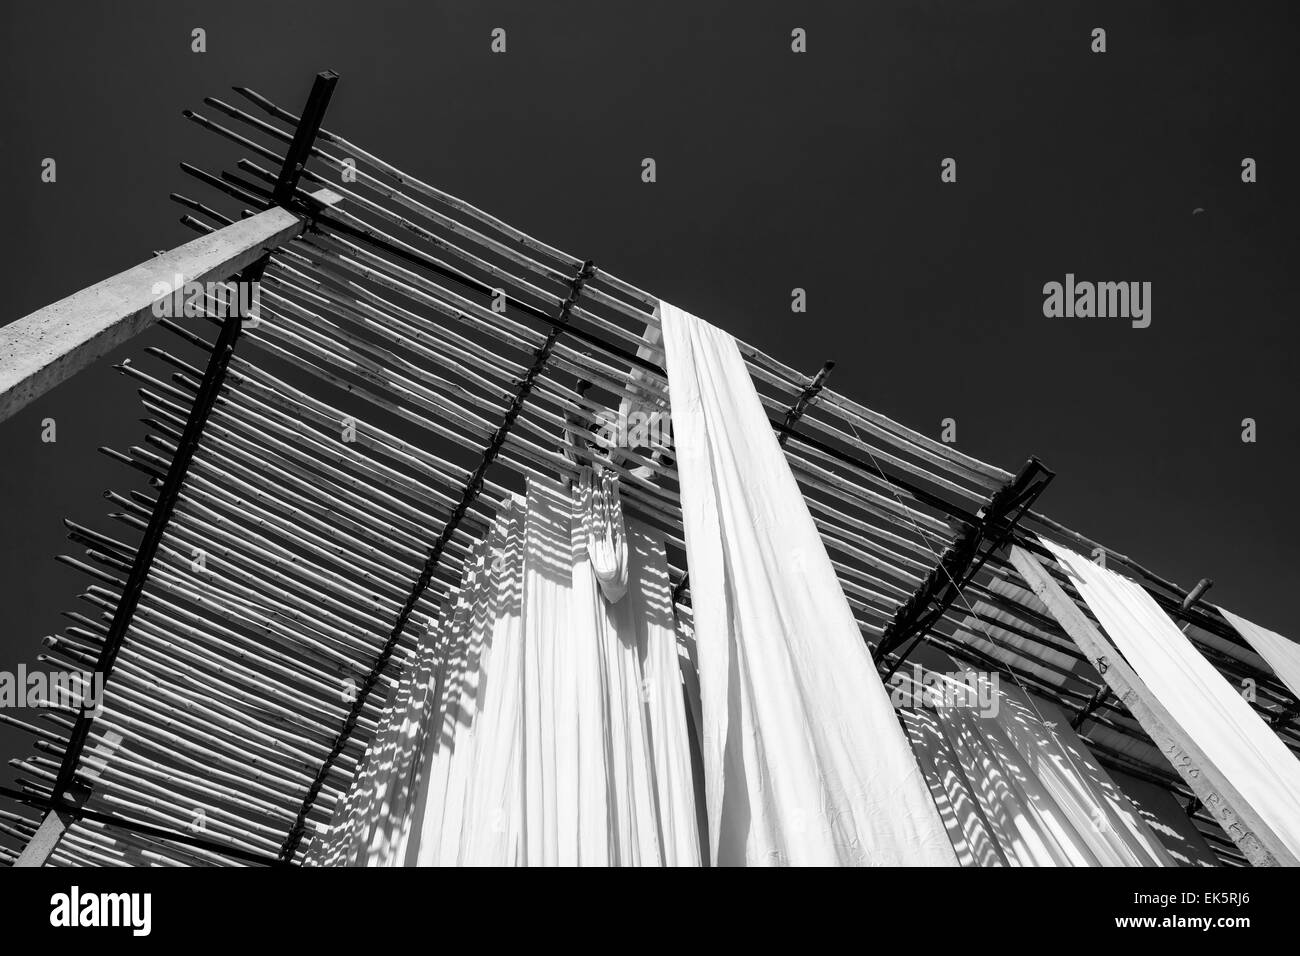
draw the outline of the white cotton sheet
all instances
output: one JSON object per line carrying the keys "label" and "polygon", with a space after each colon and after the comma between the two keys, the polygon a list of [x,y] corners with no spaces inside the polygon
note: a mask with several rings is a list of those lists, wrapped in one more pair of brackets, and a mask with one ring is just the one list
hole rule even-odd
{"label": "white cotton sheet", "polygon": [[839,585],[818,533],[770,426],[733,338],[667,303],[660,303],[700,669],[703,749],[711,861],[718,865],[956,865],[955,854]]}
{"label": "white cotton sheet", "polygon": [[1208,663],[1141,586],[1063,547],[1044,541],[1116,646],[1140,678],[1178,724],[1203,751],[1292,854],[1300,858],[1300,762],[1225,679]]}
{"label": "white cotton sheet", "polygon": [[996,694],[981,695],[996,702],[996,713],[985,713],[974,707],[948,706],[903,712],[910,740],[963,866],[1171,866],[1176,864],[1138,811],[1101,766],[1056,707],[1015,687],[1000,687]]}
{"label": "white cotton sheet", "polygon": [[386,710],[363,767],[329,834],[308,848],[312,865],[694,865],[700,858],[688,722],[670,603],[671,587],[663,538],[636,521],[624,525],[626,594],[615,604],[603,596],[590,552],[590,500],[547,483],[532,482],[526,502],[507,502],[486,539],[475,544],[459,588],[444,605],[436,640],[421,641]]}
{"label": "white cotton sheet", "polygon": [[341,806],[335,812],[333,824],[311,841],[304,863],[309,866],[339,866],[372,867],[401,865],[409,832],[410,808],[420,790],[424,764],[423,755],[440,678],[442,646],[436,635],[425,634],[418,645],[413,658],[390,697],[357,778]]}
{"label": "white cotton sheet", "polygon": [[460,842],[459,864],[477,866],[503,866],[517,864],[523,811],[521,774],[523,673],[522,616],[522,509],[516,515],[513,502],[506,502],[511,513],[502,520],[502,544],[492,557],[497,567],[491,639],[480,680],[481,705],[474,731],[472,765],[466,792],[466,810]]}
{"label": "white cotton sheet", "polygon": [[581,696],[584,706],[580,714],[581,755],[580,762],[582,828],[579,860],[584,865],[660,865],[656,797],[653,789],[650,740],[638,648],[639,603],[631,596],[614,606],[603,599],[587,546],[591,532],[586,522],[592,517],[579,496],[574,502],[572,536],[573,546],[571,635],[580,654],[594,662],[593,677]]}
{"label": "white cotton sheet", "polygon": [[611,604],[620,601],[626,592],[628,584],[628,546],[618,481],[615,475],[584,467],[581,472],[576,493],[575,521],[580,514],[585,531],[584,547],[602,594]]}
{"label": "white cotton sheet", "polygon": [[680,670],[688,728],[693,798],[696,814],[696,831],[699,842],[701,863],[707,862],[710,858],[707,822],[707,802],[703,761],[702,710],[700,695],[698,657],[694,636],[692,615],[689,607],[679,604],[673,607],[676,617],[678,666]]}
{"label": "white cotton sheet", "polygon": [[1264,659],[1277,677],[1291,692],[1296,698],[1300,700],[1300,645],[1282,635],[1262,627],[1236,615],[1220,606],[1218,610],[1254,651]]}
{"label": "white cotton sheet", "polygon": [[529,484],[527,541],[524,558],[524,745],[526,833],[524,862],[535,865],[691,865],[699,862],[685,707],[677,661],[666,553],[662,539],[637,522],[626,523],[626,592],[616,604],[604,597],[589,549],[592,513],[580,488],[571,501],[560,489],[534,480]]}
{"label": "white cotton sheet", "polygon": [[460,819],[464,808],[464,790],[472,746],[470,731],[475,711],[481,647],[487,628],[485,604],[490,600],[490,552],[488,539],[483,539],[475,549],[471,563],[472,569],[448,627],[448,655],[445,675],[432,733],[433,739],[429,754],[428,782],[419,811],[421,819],[415,856],[416,864],[422,866],[455,865],[459,848]]}
{"label": "white cotton sheet", "polygon": [[621,626],[626,634],[635,633],[642,678],[642,693],[651,753],[649,762],[656,801],[661,862],[667,866],[699,866],[703,862],[697,820],[696,795],[685,684],[679,657],[671,599],[672,589],[664,541],[638,522],[628,523],[629,575],[642,608],[626,615],[631,620]]}
{"label": "white cotton sheet", "polygon": [[522,858],[523,865],[576,865],[578,861],[578,692],[579,682],[570,638],[570,595],[572,587],[570,500],[558,487],[530,479],[528,493],[523,569],[524,725],[522,762],[524,795]]}

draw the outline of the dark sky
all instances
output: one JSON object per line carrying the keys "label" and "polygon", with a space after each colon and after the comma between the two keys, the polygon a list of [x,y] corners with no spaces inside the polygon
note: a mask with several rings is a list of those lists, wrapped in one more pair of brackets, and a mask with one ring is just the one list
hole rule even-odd
{"label": "dark sky", "polygon": [[[1213,576],[1212,598],[1282,632],[1300,632],[1288,613],[1300,520],[1291,502],[1298,436],[1294,368],[1297,240],[1297,32],[1284,4],[1133,3],[483,2],[40,3],[3,4],[0,186],[7,322],[191,238],[168,191],[212,199],[177,169],[180,160],[229,166],[233,152],[181,117],[181,109],[247,84],[297,112],[318,69],[342,74],[326,124],[395,164],[692,311],[808,372],[835,358],[834,387],[936,438],[943,417],[957,419],[959,448],[1013,471],[1031,453],[1059,472],[1040,506],[1059,519],[1185,586]],[[87,581],[52,558],[77,549],[64,539],[63,515],[112,531],[101,491],[139,487],[132,473],[94,451],[141,440],[134,386],[102,362],[0,425],[1,670],[32,659]],[[1138,331],[1122,320],[1044,318],[1041,287],[1070,271],[1082,279],[1152,282],[1152,326]],[[26,742],[0,728],[0,757],[29,752]],[[122,350],[126,356],[174,338],[154,331]],[[809,314],[791,316],[790,289],[808,289]],[[507,29],[508,53],[489,53],[492,28]],[[808,30],[808,53],[790,53],[792,28]],[[958,160],[958,183],[940,183],[942,158]],[[1089,52],[1092,28],[1107,29],[1107,53]],[[39,182],[42,158],[57,159],[57,183]],[[207,29],[208,53],[190,52],[192,28]],[[1241,443],[1242,418],[1258,420],[1258,443]],[[1240,161],[1257,159],[1259,182],[1241,183]],[[55,418],[58,442],[40,443],[40,421]],[[657,161],[658,183],[640,182],[640,161]]]}

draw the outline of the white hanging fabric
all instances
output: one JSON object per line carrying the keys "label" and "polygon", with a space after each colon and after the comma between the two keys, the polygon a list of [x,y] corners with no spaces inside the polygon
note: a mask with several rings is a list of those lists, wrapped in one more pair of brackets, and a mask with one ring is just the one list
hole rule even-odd
{"label": "white hanging fabric", "polygon": [[693,797],[696,816],[696,835],[700,849],[698,857],[702,862],[709,860],[709,846],[707,822],[707,803],[703,762],[702,711],[700,696],[698,658],[694,637],[693,618],[689,607],[678,604],[672,609],[676,612],[678,665],[681,675],[688,730]]}
{"label": "white hanging fabric", "polygon": [[692,755],[686,679],[680,658],[671,601],[672,587],[664,542],[635,524],[629,526],[629,551],[632,577],[645,601],[642,613],[635,617],[638,655],[641,664],[643,693],[652,751],[650,763],[655,791],[662,863],[667,866],[700,866],[703,860],[697,819],[695,762]]}
{"label": "white hanging fabric", "polygon": [[491,638],[481,677],[481,703],[473,735],[473,750],[466,792],[466,806],[458,863],[473,866],[507,866],[518,862],[523,807],[521,782],[523,663],[521,566],[523,558],[523,508],[508,500],[509,513],[500,522],[502,539],[492,558],[496,575],[491,613]]}
{"label": "white hanging fabric", "polygon": [[956,865],[956,858],[922,776],[854,620],[805,503],[781,451],[733,337],[662,301],[660,305],[700,668],[703,751],[711,860],[716,865]]}
{"label": "white hanging fabric", "polygon": [[[567,495],[557,487],[531,479],[528,486],[523,577],[523,633],[524,667],[522,758],[524,801],[521,863],[525,865],[577,865],[581,815],[579,800],[579,749],[580,739],[579,708],[590,709],[590,692],[580,702],[579,691],[593,687],[595,663],[592,655],[575,653],[571,619],[572,564],[571,505]],[[590,849],[594,838],[585,841]]]}
{"label": "white hanging fabric", "polygon": [[391,866],[398,857],[404,834],[405,808],[409,805],[412,790],[418,786],[418,768],[427,722],[422,719],[436,685],[436,643],[430,640],[422,645],[391,697],[381,720],[381,731],[372,742],[358,776],[336,816],[334,824],[319,831],[309,844],[303,862],[305,866]]}
{"label": "white hanging fabric", "polygon": [[628,578],[628,545],[617,476],[612,473],[597,471],[585,465],[581,471],[578,485],[576,506],[581,515],[586,532],[583,546],[602,593],[610,603],[618,603],[626,593]]}
{"label": "white hanging fabric", "polygon": [[625,540],[624,570],[626,595],[614,605],[602,596],[590,546],[593,511],[581,485],[571,500],[558,488],[533,479],[529,484],[527,533],[524,560],[524,707],[525,863],[532,865],[687,865],[699,863],[698,847],[683,694],[670,607],[671,590],[663,541],[641,525],[629,522],[620,536]]}
{"label": "white hanging fabric", "polygon": [[1282,635],[1257,625],[1236,615],[1220,606],[1218,610],[1254,651],[1264,659],[1277,677],[1296,698],[1300,700],[1300,645]]}
{"label": "white hanging fabric", "polygon": [[992,694],[986,686],[979,698],[995,701],[988,714],[973,706],[939,706],[932,709],[902,711],[908,734],[960,861],[966,866],[1172,866],[1176,864],[1133,805],[1070,727],[1062,712],[1048,702],[1031,697],[1019,687],[999,688]]}
{"label": "white hanging fabric", "polygon": [[307,848],[310,865],[699,865],[700,857],[688,723],[671,608],[671,588],[664,540],[639,522],[619,523],[618,539],[624,542],[625,596],[613,604],[602,595],[591,548],[592,522],[605,520],[591,506],[591,495],[534,480],[525,505],[507,500],[489,534],[472,549],[460,587],[445,601],[437,639],[421,641],[384,714],[359,776],[337,813],[331,831]]}
{"label": "white hanging fabric", "polygon": [[1068,549],[1043,540],[1109,636],[1143,682],[1188,736],[1198,745],[1290,852],[1300,858],[1300,762],[1240,695],[1198,651],[1142,587]]}
{"label": "white hanging fabric", "polygon": [[[583,829],[580,860],[585,865],[660,865],[656,796],[651,766],[652,748],[640,654],[645,622],[640,593],[614,606],[600,597],[597,572],[587,548],[592,533],[586,522],[592,517],[579,496],[573,505],[572,636],[579,648],[588,647],[596,665],[596,680],[590,685],[595,697],[581,715],[581,722],[592,731],[581,756],[580,772],[583,788],[581,811],[590,827]],[[671,640],[671,628],[663,638]]]}
{"label": "white hanging fabric", "polygon": [[474,550],[468,578],[448,628],[448,647],[443,684],[428,754],[430,763],[425,790],[418,805],[418,844],[413,848],[417,866],[453,865],[457,862],[467,779],[473,750],[472,731],[478,707],[478,692],[484,646],[491,632],[490,609],[496,589],[490,538],[484,538]]}
{"label": "white hanging fabric", "polygon": [[386,867],[403,865],[412,822],[411,811],[424,789],[428,762],[426,758],[439,701],[447,646],[443,633],[425,631],[386,706],[357,777],[329,826],[316,835],[306,850],[304,866]]}

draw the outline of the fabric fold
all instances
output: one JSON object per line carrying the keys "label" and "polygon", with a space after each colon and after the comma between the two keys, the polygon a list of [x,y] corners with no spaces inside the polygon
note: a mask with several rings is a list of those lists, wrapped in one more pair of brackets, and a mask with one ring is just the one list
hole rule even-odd
{"label": "fabric fold", "polygon": [[602,593],[608,602],[617,603],[623,598],[628,586],[628,545],[617,476],[585,467],[580,472],[577,507],[585,530],[583,545]]}
{"label": "fabric fold", "polygon": [[1142,587],[1066,548],[1042,539],[1124,658],[1173,719],[1198,746],[1293,855],[1300,859],[1300,761],[1222,675],[1207,661]]}
{"label": "fabric fold", "polygon": [[[472,547],[461,582],[444,603],[436,634],[421,641],[388,702],[357,779],[336,813],[334,825],[307,847],[308,865],[352,866],[559,865],[690,865],[700,863],[689,732],[674,629],[666,549],[662,537],[638,522],[623,522],[616,483],[591,483],[570,493],[557,484],[533,480],[526,499],[506,500],[488,534]],[[616,604],[603,597],[594,540],[621,541],[624,595]],[[604,497],[604,505],[592,507],[592,491]]]}
{"label": "fabric fold", "polygon": [[[973,706],[951,705],[903,712],[912,744],[962,864],[970,866],[1171,866],[1175,863],[1130,801],[1071,728],[1060,709],[1017,688],[984,687],[977,698],[993,702],[986,712]],[[989,684],[988,677],[974,674],[974,679]]]}
{"label": "fabric fold", "polygon": [[1300,701],[1300,645],[1282,635],[1255,624],[1223,608],[1217,608],[1229,623],[1256,653],[1262,657],[1278,678],[1296,699]]}
{"label": "fabric fold", "polygon": [[700,671],[703,751],[711,860],[718,865],[956,864],[956,858],[802,497],[775,437],[733,338],[667,303],[660,302]]}

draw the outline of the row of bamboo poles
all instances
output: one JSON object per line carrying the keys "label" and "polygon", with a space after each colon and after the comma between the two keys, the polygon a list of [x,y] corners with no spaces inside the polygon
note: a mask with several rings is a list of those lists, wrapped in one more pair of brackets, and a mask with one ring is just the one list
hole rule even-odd
{"label": "row of bamboo poles", "polygon": [[[194,847],[89,819],[71,826],[50,860],[57,865],[244,865],[223,847],[270,862],[297,848],[291,833],[325,823],[352,779],[396,675],[440,606],[454,594],[466,561],[499,504],[528,478],[573,479],[583,465],[597,462],[620,476],[625,508],[665,536],[675,579],[686,578],[677,477],[670,440],[609,450],[590,438],[618,407],[666,412],[669,408],[655,297],[595,267],[571,300],[583,262],[386,163],[335,133],[322,129],[298,199],[325,185],[343,198],[317,216],[313,230],[272,254],[262,279],[260,323],[246,328],[186,479],[77,772],[94,810],[204,838]],[[873,643],[980,506],[1012,476],[825,389],[805,404],[814,379],[741,342],[759,397],[778,427],[795,406],[808,404],[783,446],[865,638]],[[934,628],[929,641],[963,664],[996,670],[1078,715],[1101,689],[1101,681],[1004,560],[996,557]],[[41,657],[52,666],[84,670],[95,662],[155,498],[145,492],[109,493],[117,535],[68,522],[70,536],[86,553],[60,559],[90,576],[83,608]],[[138,386],[148,432],[142,445],[105,452],[158,485],[174,454],[198,387],[217,324],[164,322],[196,362],[166,348],[148,349],[158,368],[120,367]],[[248,151],[234,174],[184,170],[250,212],[265,207],[296,117],[252,91],[238,90],[267,120],[218,99],[206,101],[224,120],[189,112],[187,117]],[[1190,795],[1125,709],[1104,701],[1080,729],[1103,762]],[[1215,614],[1181,611],[1203,651],[1230,679],[1256,678],[1261,712],[1272,719],[1296,703]],[[37,754],[17,763],[24,792],[48,797],[75,714],[50,707],[35,724],[0,717],[33,735]],[[1110,550],[1107,559],[1137,577],[1172,610],[1185,592]],[[208,232],[232,220],[208,204],[173,193],[194,229]],[[1098,545],[1038,514],[1024,524],[1080,550]],[[4,811],[0,833],[21,845],[36,827],[37,817]],[[1239,857],[1202,810],[1193,817],[1228,862]],[[415,611],[388,654],[390,634],[410,598]],[[500,445],[480,485],[467,490],[488,449]],[[1277,727],[1289,746],[1300,749],[1300,735],[1288,720]],[[423,593],[411,594],[431,556],[437,559]],[[689,589],[682,587],[677,610],[689,619]],[[551,341],[540,375],[530,372]],[[373,677],[374,693],[352,702]]]}

